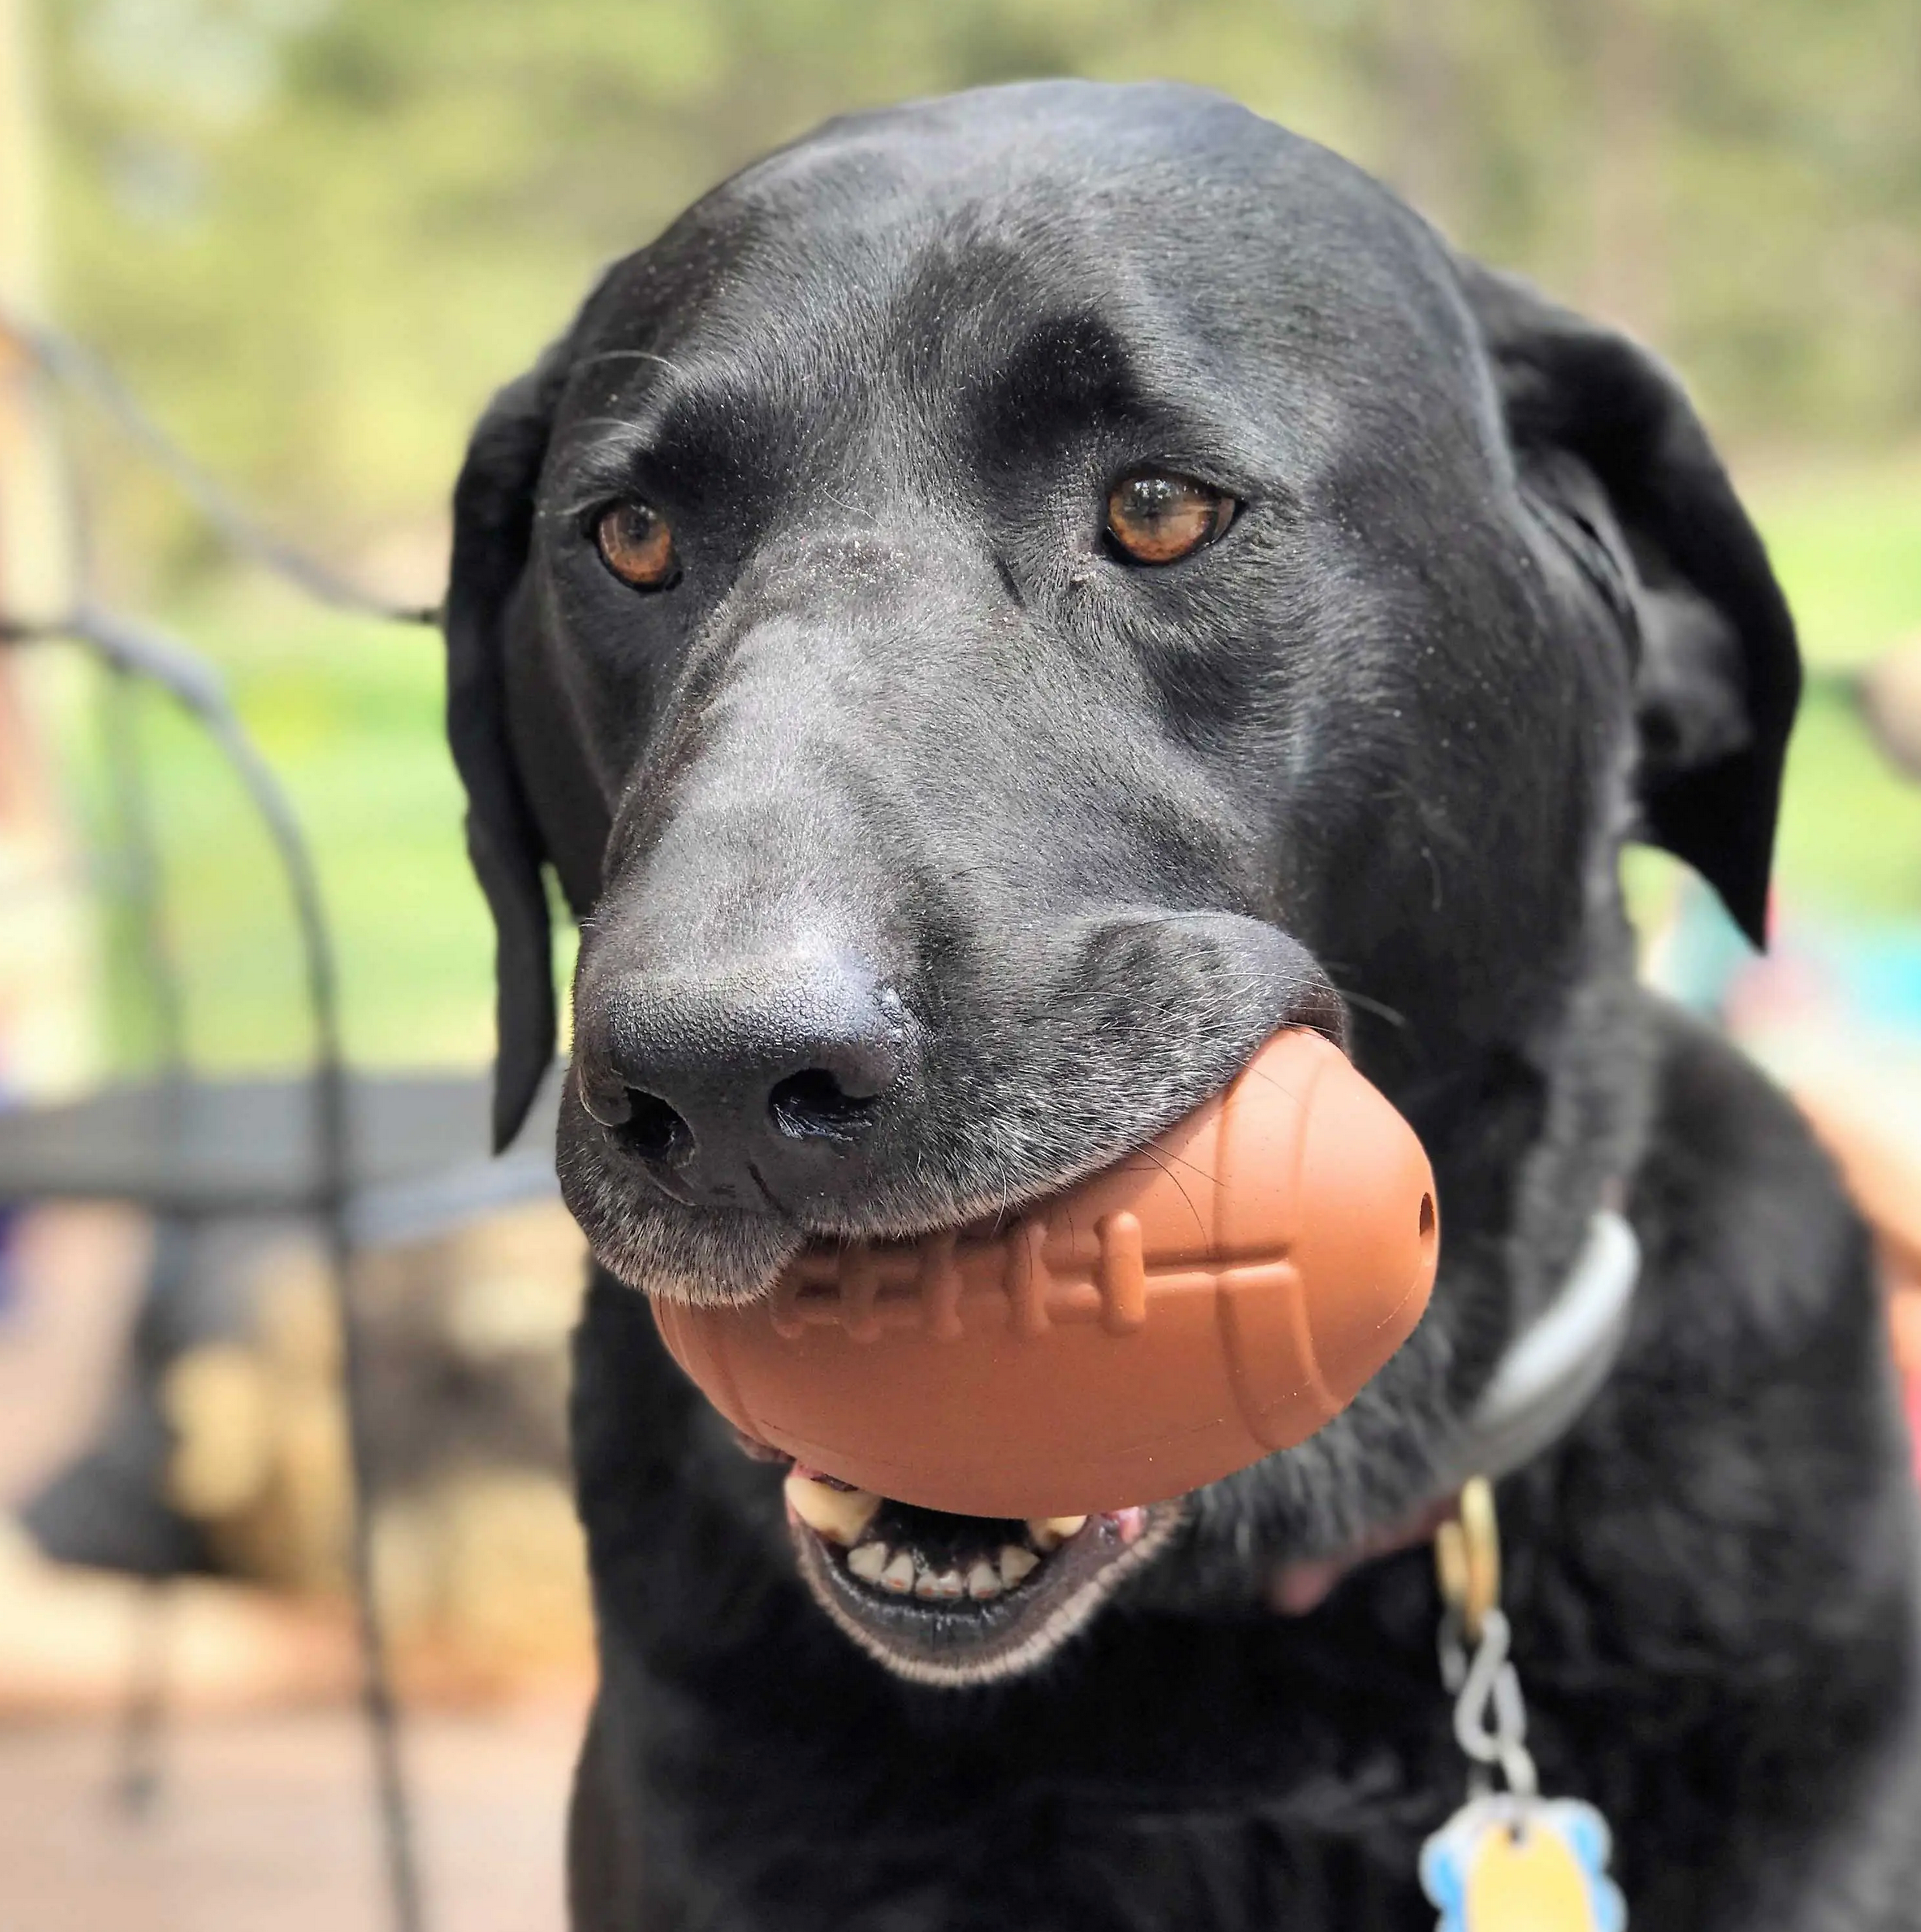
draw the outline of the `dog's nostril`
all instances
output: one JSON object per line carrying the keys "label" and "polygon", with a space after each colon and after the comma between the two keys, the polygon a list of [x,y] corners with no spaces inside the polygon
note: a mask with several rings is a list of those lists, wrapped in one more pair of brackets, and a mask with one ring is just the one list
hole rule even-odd
{"label": "dog's nostril", "polygon": [[683,1117],[665,1100],[637,1088],[626,1089],[627,1118],[614,1130],[618,1138],[634,1151],[649,1160],[673,1165],[683,1161],[693,1150],[693,1134]]}
{"label": "dog's nostril", "polygon": [[859,1097],[847,1093],[838,1077],[827,1069],[808,1069],[782,1080],[772,1089],[768,1102],[770,1116],[779,1131],[793,1138],[819,1138],[849,1141],[865,1131],[878,1106],[877,1097]]}

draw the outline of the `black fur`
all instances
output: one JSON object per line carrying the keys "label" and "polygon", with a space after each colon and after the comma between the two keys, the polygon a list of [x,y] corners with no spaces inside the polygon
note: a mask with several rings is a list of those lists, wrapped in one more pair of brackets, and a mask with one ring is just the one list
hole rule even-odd
{"label": "black fur", "polygon": [[[1197,1495],[1173,1545],[1044,1667],[995,1690],[934,1691],[896,1682],[835,1631],[795,1578],[773,1470],[745,1460],[662,1354],[641,1297],[597,1273],[577,1346],[576,1451],[605,1677],[576,1793],[571,1881],[579,1927],[1422,1927],[1413,1857],[1463,1786],[1432,1660],[1437,1605],[1421,1554],[1371,1564],[1303,1619],[1263,1607],[1277,1565],[1338,1551],[1426,1500],[1437,1453],[1521,1321],[1553,1291],[1608,1188],[1624,1186],[1648,1257],[1631,1344],[1604,1395],[1567,1441],[1502,1486],[1511,1613],[1547,1788],[1608,1810],[1635,1928],[1921,1926],[1914,1504],[1862,1232],[1790,1108],[1734,1055],[1636,992],[1614,859],[1636,832],[1693,861],[1757,935],[1797,672],[1790,624],[1758,544],[1677,386],[1640,350],[1458,258],[1387,193],[1325,152],[1198,91],[1053,85],[996,91],[839,123],[730,182],[605,280],[569,336],[483,423],[459,492],[450,711],[480,870],[501,928],[504,1136],[552,1045],[544,860],[585,920],[561,1168],[569,1199],[609,1268],[685,1295],[751,1295],[809,1235],[919,1231],[1048,1192],[1185,1112],[1281,1022],[1349,1017],[1356,1058],[1420,1129],[1442,1187],[1443,1270],[1427,1320],[1349,1413],[1308,1444]],[[786,1212],[675,1201],[581,1103],[633,987],[850,946],[903,997],[916,1060],[868,1142],[828,1160]],[[1100,548],[1108,483],[1144,463],[1201,475],[1244,504],[1227,537],[1184,564],[1142,572]],[[639,596],[600,567],[588,533],[597,507],[633,492],[665,510],[683,558],[673,589]]]}

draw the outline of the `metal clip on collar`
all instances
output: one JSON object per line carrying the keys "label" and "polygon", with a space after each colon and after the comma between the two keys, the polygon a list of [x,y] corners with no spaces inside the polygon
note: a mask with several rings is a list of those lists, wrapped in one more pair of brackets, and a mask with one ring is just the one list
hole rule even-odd
{"label": "metal clip on collar", "polygon": [[1472,1763],[1470,1784],[1478,1796],[1490,1789],[1490,1770],[1498,1768],[1507,1790],[1519,1798],[1533,1798],[1539,1789],[1535,1767],[1525,1744],[1527,1718],[1517,1673],[1509,1658],[1511,1629],[1499,1605],[1500,1566],[1498,1532],[1491,1487],[1486,1477],[1476,1477],[1462,1486],[1458,1519],[1442,1525],[1434,1542],[1438,1578],[1446,1609],[1438,1642],[1443,1684],[1455,1696],[1453,1724],[1457,1742]]}

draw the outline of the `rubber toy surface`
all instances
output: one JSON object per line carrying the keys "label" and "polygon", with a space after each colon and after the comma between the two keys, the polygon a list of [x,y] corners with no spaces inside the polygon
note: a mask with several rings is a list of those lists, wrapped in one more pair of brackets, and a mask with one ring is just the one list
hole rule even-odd
{"label": "rubber toy surface", "polygon": [[1434,1275],[1439,1235],[1431,1170],[1412,1129],[1335,1046],[1316,1034],[1276,1035],[1229,1087],[1134,1154],[1011,1220],[906,1243],[808,1251],[788,1267],[768,1302],[718,1308],[655,1300],[659,1330],[680,1364],[738,1429],[817,1471],[896,1500],[954,1513],[1013,1518],[1110,1511],[1172,1498],[1301,1441],[1339,1413],[1408,1336],[1424,1311]]}

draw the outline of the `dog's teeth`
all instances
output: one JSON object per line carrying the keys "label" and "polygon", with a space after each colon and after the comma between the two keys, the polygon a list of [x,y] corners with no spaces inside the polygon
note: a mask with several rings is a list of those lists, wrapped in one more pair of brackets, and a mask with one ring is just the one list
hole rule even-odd
{"label": "dog's teeth", "polygon": [[852,1550],[847,1558],[847,1567],[854,1575],[869,1583],[879,1582],[888,1563],[888,1546],[877,1541],[869,1541]]}
{"label": "dog's teeth", "polygon": [[1017,1546],[1009,1544],[1003,1546],[999,1554],[999,1574],[1004,1586],[1011,1588],[1020,1583],[1039,1565],[1040,1558],[1031,1551]]}
{"label": "dog's teeth", "polygon": [[1037,1549],[1044,1554],[1050,1552],[1077,1534],[1086,1524],[1088,1519],[1086,1515],[1027,1519],[1026,1528]]}
{"label": "dog's teeth", "polygon": [[976,1562],[965,1578],[968,1595],[977,1600],[988,1599],[1000,1594],[1005,1586],[999,1574],[984,1560]]}
{"label": "dog's teeth", "polygon": [[912,1556],[904,1550],[896,1554],[881,1571],[879,1580],[882,1586],[896,1594],[906,1594],[914,1588],[916,1567]]}
{"label": "dog's teeth", "polygon": [[917,1597],[929,1599],[956,1597],[963,1593],[964,1585],[959,1572],[952,1569],[936,1574],[922,1565],[917,1566],[914,1591]]}
{"label": "dog's teeth", "polygon": [[953,1568],[936,1573],[922,1562],[916,1565],[914,1593],[919,1598],[932,1600],[957,1598],[965,1593],[965,1585],[960,1572]]}
{"label": "dog's teeth", "polygon": [[839,1489],[793,1471],[787,1475],[783,1486],[787,1501],[797,1516],[822,1537],[846,1546],[857,1542],[880,1509],[882,1498],[863,1490]]}

